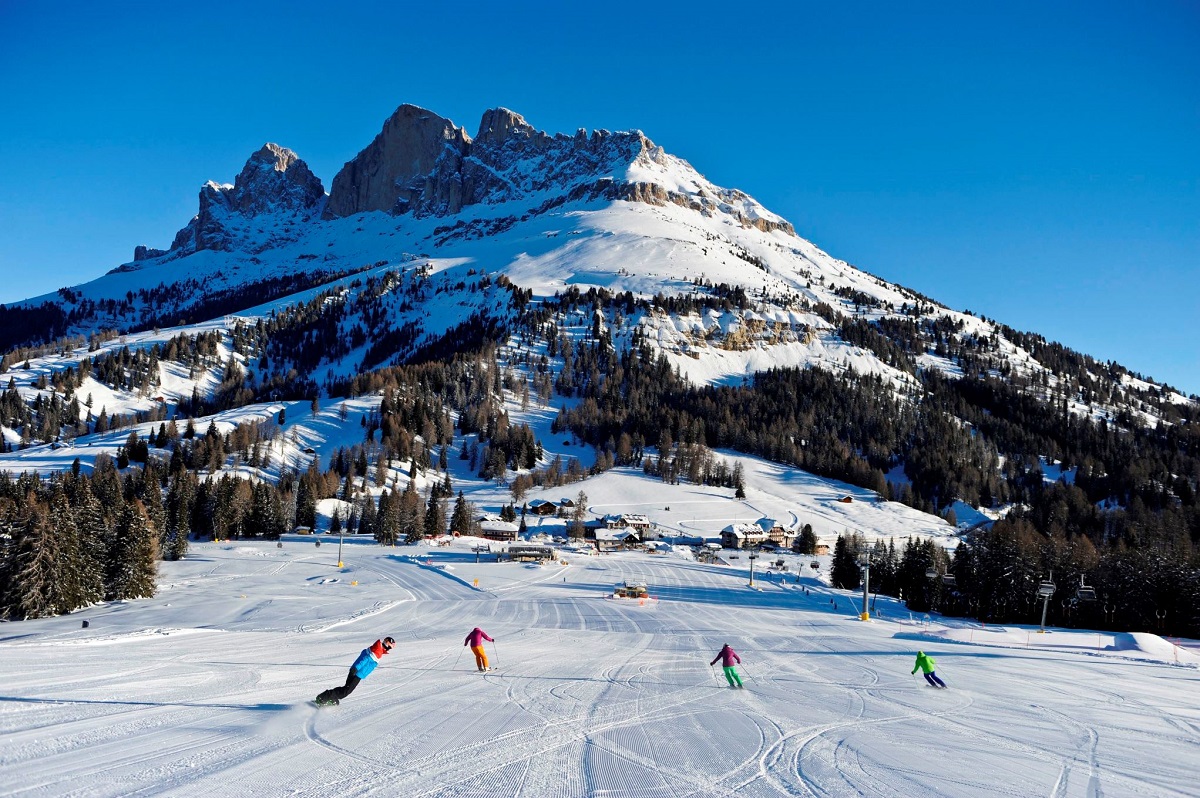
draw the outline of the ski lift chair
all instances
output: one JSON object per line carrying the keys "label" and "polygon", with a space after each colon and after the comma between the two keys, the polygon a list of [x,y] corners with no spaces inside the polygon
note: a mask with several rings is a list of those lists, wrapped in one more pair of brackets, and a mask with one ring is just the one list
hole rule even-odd
{"label": "ski lift chair", "polygon": [[1056,592],[1056,585],[1051,581],[1042,581],[1039,585],[1037,592],[1037,596],[1040,598],[1049,598]]}
{"label": "ski lift chair", "polygon": [[942,581],[945,586],[950,587],[956,587],[956,577],[952,574],[946,574],[942,576]]}
{"label": "ski lift chair", "polygon": [[1085,584],[1081,574],[1080,581],[1080,585],[1076,591],[1076,600],[1087,602],[1094,601],[1097,599],[1096,592],[1094,588]]}

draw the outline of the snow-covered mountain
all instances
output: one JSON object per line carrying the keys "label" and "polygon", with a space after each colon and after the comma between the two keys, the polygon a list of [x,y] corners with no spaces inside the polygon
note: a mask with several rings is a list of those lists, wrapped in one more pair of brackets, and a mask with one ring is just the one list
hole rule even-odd
{"label": "snow-covered mountain", "polygon": [[[573,287],[636,295],[712,295],[715,285],[741,289],[747,301],[697,312],[646,312],[622,321],[662,348],[694,381],[733,382],[767,367],[815,364],[876,374],[911,387],[913,369],[838,333],[844,319],[920,327],[921,346],[910,352],[916,365],[959,375],[963,366],[948,351],[966,345],[983,354],[982,370],[1016,374],[1066,396],[1081,414],[1114,415],[1124,406],[1143,410],[1137,395],[1179,403],[1185,397],[1122,374],[1111,402],[1103,403],[1077,385],[1059,385],[1063,378],[993,322],[958,312],[836,259],[795,234],[792,226],[741,191],[714,186],[687,163],[667,153],[638,131],[548,135],[535,129],[516,113],[499,107],[485,112],[474,138],[454,123],[422,108],[404,104],[388,119],[379,135],[334,177],[329,195],[301,158],[271,143],[252,155],[232,185],[209,182],[201,188],[198,212],[166,250],[138,246],[133,261],[92,282],[20,304],[32,307],[49,300],[65,313],[56,335],[89,335],[104,329],[133,330],[251,310],[226,301],[211,315],[202,299],[256,282],[311,287],[372,266],[443,269],[453,265],[504,276],[539,298]],[[287,296],[277,287],[269,299]]]}
{"label": "snow-covered mountain", "polygon": [[[737,386],[769,368],[816,367],[848,378],[877,377],[901,403],[919,401],[923,374],[993,380],[1075,417],[1126,428],[1192,419],[1197,402],[1130,372],[989,320],[961,312],[839,260],[797,235],[792,226],[739,190],[716,186],[638,131],[546,134],[505,108],[487,110],[474,136],[453,122],[421,108],[404,104],[386,121],[379,135],[332,179],[330,193],[296,153],[271,143],[252,154],[232,184],[205,183],[197,212],[165,250],[138,246],[133,260],[88,283],[11,305],[0,314],[0,333],[11,352],[3,365],[26,364],[31,374],[18,388],[30,403],[37,401],[36,374],[50,382],[85,354],[159,345],[175,335],[224,330],[223,353],[245,369],[250,399],[293,398],[330,391],[355,374],[409,361],[418,354],[454,349],[453,341],[493,339],[528,376],[530,357],[549,356],[551,374],[565,367],[548,336],[567,334],[625,351],[648,346],[694,385]],[[182,380],[167,364],[134,395],[97,384],[92,393],[109,395],[108,414],[171,407],[218,390],[225,361],[215,361],[208,370],[191,368]],[[320,315],[321,343],[313,329],[293,343],[249,351],[233,344],[238,325],[303,327]],[[10,444],[37,442],[37,437],[10,420],[3,431]],[[42,440],[49,443],[66,433],[43,427]],[[1062,454],[1046,449],[1031,453],[1053,461]]]}

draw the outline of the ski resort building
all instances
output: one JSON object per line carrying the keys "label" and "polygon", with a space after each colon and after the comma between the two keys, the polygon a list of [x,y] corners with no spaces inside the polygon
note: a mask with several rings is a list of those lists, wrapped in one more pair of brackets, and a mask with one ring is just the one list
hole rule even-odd
{"label": "ski resort building", "polygon": [[643,514],[627,514],[612,514],[604,516],[603,521],[605,527],[609,529],[624,529],[629,528],[636,531],[643,536],[652,529],[652,525],[647,516]]}
{"label": "ski resort building", "polygon": [[785,547],[789,546],[794,535],[792,531],[783,526],[780,522],[775,519],[764,517],[754,523],[766,534],[769,541],[779,546]]}
{"label": "ski resort building", "polygon": [[548,562],[555,559],[555,553],[553,549],[547,546],[527,545],[513,545],[508,548],[508,555],[510,559],[516,562]]}
{"label": "ski resort building", "polygon": [[513,541],[517,540],[519,530],[519,526],[514,523],[491,519],[480,521],[480,527],[479,536],[489,540],[500,541]]}
{"label": "ski resort building", "polygon": [[623,529],[597,529],[595,535],[597,550],[601,553],[605,552],[636,548],[640,546],[641,540],[636,530],[629,528]]}
{"label": "ski resort building", "polygon": [[756,523],[734,523],[725,527],[721,533],[721,542],[723,547],[732,549],[749,548],[757,545],[768,539],[768,534]]}

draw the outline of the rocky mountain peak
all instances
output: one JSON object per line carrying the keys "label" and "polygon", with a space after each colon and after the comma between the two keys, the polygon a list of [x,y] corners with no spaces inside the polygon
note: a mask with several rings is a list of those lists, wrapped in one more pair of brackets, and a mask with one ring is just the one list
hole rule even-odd
{"label": "rocky mountain peak", "polygon": [[625,168],[651,143],[638,131],[620,134],[598,129],[590,137],[582,130],[574,136],[548,134],[533,127],[519,114],[502,106],[484,111],[475,139],[449,120],[414,105],[400,105],[371,144],[345,165],[334,179],[324,217],[333,218],[371,211],[432,216],[453,215],[468,205],[493,204],[528,198],[537,193],[556,192],[562,199],[597,195],[623,179]]}
{"label": "rocky mountain peak", "polygon": [[382,130],[369,145],[343,167],[334,178],[325,214],[328,219],[369,211],[405,212],[424,192],[424,178],[432,172],[441,158],[448,156],[454,160],[461,159],[469,147],[470,137],[451,121],[418,106],[405,104],[399,107],[385,123]]}
{"label": "rocky mountain peak", "polygon": [[[224,250],[232,247],[236,236],[231,232],[230,218],[237,215],[246,219],[269,213],[284,213],[305,218],[315,217],[323,207],[325,196],[323,184],[295,152],[274,143],[267,143],[249,157],[232,186],[209,181],[200,189],[198,214],[177,234],[171,247],[172,251]],[[140,253],[135,251],[135,260],[143,259],[154,251],[147,250]]]}
{"label": "rocky mountain peak", "polygon": [[538,131],[526,122],[522,116],[508,109],[499,107],[484,112],[475,140],[476,144],[502,144],[511,138],[530,139],[538,135]]}
{"label": "rocky mountain peak", "polygon": [[245,215],[252,216],[264,212],[283,210],[305,212],[314,210],[324,198],[323,184],[295,152],[273,143],[267,143],[259,150],[252,154],[235,180],[234,188],[230,195],[232,206]]}

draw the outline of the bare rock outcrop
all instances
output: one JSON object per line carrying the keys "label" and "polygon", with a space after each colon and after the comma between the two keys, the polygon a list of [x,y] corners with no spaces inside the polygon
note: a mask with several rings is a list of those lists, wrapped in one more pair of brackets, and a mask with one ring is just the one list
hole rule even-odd
{"label": "bare rock outcrop", "polygon": [[304,220],[315,218],[323,208],[325,197],[322,183],[293,151],[272,143],[267,143],[250,157],[232,185],[222,185],[209,181],[200,189],[198,214],[176,236],[171,247],[172,252],[192,252],[202,250],[225,250],[235,246],[237,239],[235,219],[247,220],[265,214],[284,214]]}
{"label": "bare rock outcrop", "polygon": [[334,179],[324,217],[336,218],[373,210],[424,216],[453,215],[468,205],[501,203],[552,190],[570,193],[582,182],[591,183],[601,176],[613,176],[629,164],[649,143],[641,133],[578,132],[575,136],[551,136],[530,126],[521,115],[502,107],[484,112],[474,140],[450,121],[417,106],[401,105],[371,144],[345,165]]}
{"label": "bare rock outcrop", "polygon": [[413,105],[404,104],[385,123],[382,130],[369,145],[343,167],[334,178],[325,212],[326,218],[337,218],[368,211],[406,212],[429,191],[441,202],[456,209],[461,208],[459,189],[445,181],[429,186],[429,178],[435,172],[457,171],[471,141],[465,131],[443,117]]}

